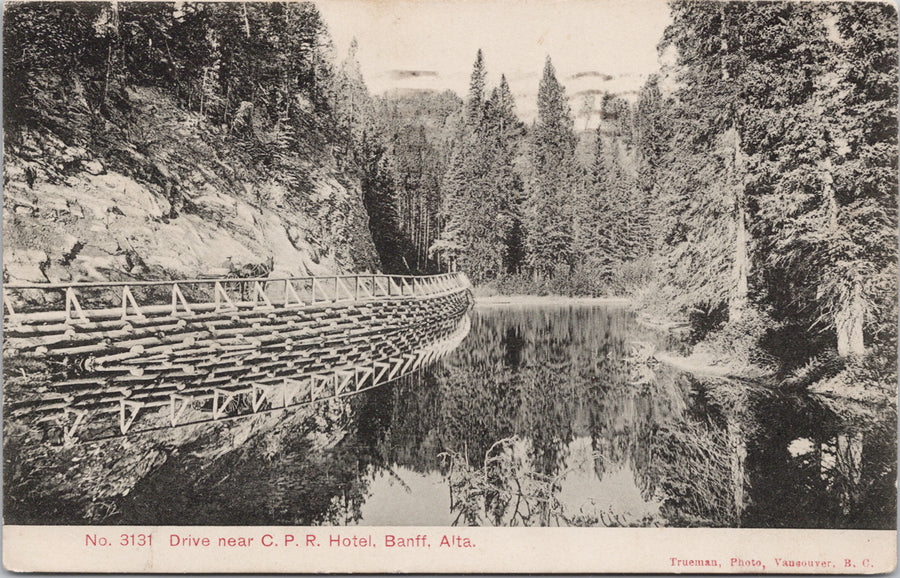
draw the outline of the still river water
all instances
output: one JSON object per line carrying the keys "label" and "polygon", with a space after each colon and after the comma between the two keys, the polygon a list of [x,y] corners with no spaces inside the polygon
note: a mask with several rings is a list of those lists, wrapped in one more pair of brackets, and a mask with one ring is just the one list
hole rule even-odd
{"label": "still river water", "polygon": [[297,415],[213,461],[198,461],[188,447],[145,480],[121,503],[116,522],[142,524],[457,525],[581,525],[895,528],[896,515],[896,416],[878,416],[798,394],[776,394],[752,384],[715,380],[702,382],[646,358],[647,347],[667,345],[622,309],[590,306],[518,307],[475,308],[470,333],[460,347],[440,364],[410,378]]}

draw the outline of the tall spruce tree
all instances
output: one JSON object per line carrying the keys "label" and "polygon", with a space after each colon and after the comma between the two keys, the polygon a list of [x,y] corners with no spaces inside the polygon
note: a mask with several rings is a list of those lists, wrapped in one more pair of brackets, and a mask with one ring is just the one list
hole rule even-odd
{"label": "tall spruce tree", "polygon": [[730,320],[738,321],[747,303],[750,264],[749,241],[746,233],[745,154],[742,143],[740,84],[737,71],[743,62],[738,53],[747,33],[737,24],[743,9],[741,3],[676,1],[671,4],[672,24],[666,29],[661,51],[673,46],[677,53],[677,63],[673,72],[677,85],[673,101],[671,158],[660,182],[665,193],[659,198],[664,211],[662,224],[666,231],[662,252],[669,281],[681,290],[681,305],[685,307],[704,306],[710,309],[726,306]]}
{"label": "tall spruce tree", "polygon": [[471,76],[470,82],[470,86],[466,103],[467,117],[467,124],[472,127],[478,127],[483,119],[485,99],[485,88],[486,72],[482,50],[478,49]]}
{"label": "tall spruce tree", "polygon": [[532,132],[531,147],[531,173],[528,185],[525,216],[528,263],[536,278],[550,278],[556,270],[571,268],[574,263],[572,220],[572,194],[577,184],[575,153],[575,138],[572,119],[564,88],[557,79],[551,59],[547,57],[538,92],[538,116]]}
{"label": "tall spruce tree", "polygon": [[659,86],[659,77],[653,74],[640,90],[635,117],[635,150],[637,170],[636,183],[643,193],[647,207],[646,213],[648,234],[647,243],[649,252],[655,252],[660,248],[664,234],[662,223],[663,209],[660,199],[660,178],[668,159],[672,136],[671,123],[669,117],[669,107],[664,99]]}
{"label": "tall spruce tree", "polygon": [[683,304],[727,305],[734,320],[751,296],[786,323],[831,328],[840,355],[864,353],[866,342],[881,342],[896,334],[897,124],[897,25],[894,11],[878,5],[725,2],[721,3],[674,2],[673,19],[663,45],[677,48],[676,89],[672,102],[672,135],[665,169],[656,172],[665,227],[663,250],[674,282],[686,296]]}
{"label": "tall spruce tree", "polygon": [[608,280],[621,260],[617,248],[617,233],[613,198],[614,169],[602,132],[598,126],[596,138],[596,150],[594,160],[585,186],[579,188],[579,196],[576,200],[573,218],[573,249],[578,257],[580,266],[586,271],[596,275],[602,280]]}
{"label": "tall spruce tree", "polygon": [[504,75],[499,86],[491,90],[489,98],[484,96],[485,69],[483,55],[479,49],[473,69],[465,119],[453,148],[448,170],[443,179],[443,210],[446,224],[438,240],[431,249],[467,272],[474,282],[481,283],[497,278],[510,269],[518,267],[519,256],[517,232],[520,228],[520,219],[517,210],[521,188],[521,180],[514,169],[515,154],[523,129],[515,114],[514,100]]}
{"label": "tall spruce tree", "polygon": [[[844,355],[865,353],[865,342],[892,340],[896,337],[897,217],[897,72],[896,13],[884,6],[828,4],[802,5],[781,4],[753,10],[748,20],[766,33],[769,53],[757,50],[754,67],[747,72],[756,81],[747,97],[753,106],[748,116],[754,120],[756,141],[751,143],[756,177],[752,182],[753,197],[759,208],[758,232],[766,261],[768,295],[777,308],[800,322],[833,329],[838,353]],[[782,54],[790,54],[791,82],[774,83],[764,80],[789,71]]]}
{"label": "tall spruce tree", "polygon": [[494,276],[517,271],[521,264],[522,249],[519,234],[522,218],[520,211],[523,187],[522,180],[515,167],[516,157],[520,140],[524,135],[524,128],[515,111],[515,101],[505,76],[501,75],[500,85],[493,89],[485,105],[484,120],[485,124],[483,136],[485,151],[490,160],[487,175],[486,214],[493,217],[493,227],[487,222],[485,228],[489,231],[491,258],[494,262],[492,268]]}
{"label": "tall spruce tree", "polygon": [[403,261],[406,252],[400,231],[397,203],[397,188],[392,168],[391,156],[386,142],[387,137],[378,122],[375,104],[366,86],[357,57],[358,43],[353,38],[346,57],[337,72],[335,86],[334,111],[337,128],[339,152],[337,156],[346,171],[359,177],[365,206],[369,219],[369,229],[384,270],[388,272],[404,272],[408,270]]}

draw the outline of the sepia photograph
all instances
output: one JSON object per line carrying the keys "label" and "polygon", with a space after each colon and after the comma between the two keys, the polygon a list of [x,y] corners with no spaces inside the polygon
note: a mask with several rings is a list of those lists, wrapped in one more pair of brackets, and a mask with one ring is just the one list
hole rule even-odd
{"label": "sepia photograph", "polygon": [[[892,2],[677,0],[370,0],[174,2],[3,1],[2,452],[4,555],[9,570],[223,571],[220,566],[79,566],[104,556],[252,556],[233,571],[575,571],[881,573],[896,568],[898,322],[898,11]],[[600,532],[631,547],[643,539],[659,558],[622,567],[585,550],[573,567],[558,559],[562,536],[596,543]],[[760,536],[775,545],[745,554],[678,545],[679,529],[708,530],[734,544]],[[557,556],[534,568],[511,550],[495,566],[477,565],[507,542],[542,551],[545,538]],[[288,551],[353,559],[315,567],[283,558]],[[837,530],[845,530],[846,552],[813,547]],[[25,537],[63,532],[56,558],[51,543]],[[793,557],[789,535],[810,546]]]}

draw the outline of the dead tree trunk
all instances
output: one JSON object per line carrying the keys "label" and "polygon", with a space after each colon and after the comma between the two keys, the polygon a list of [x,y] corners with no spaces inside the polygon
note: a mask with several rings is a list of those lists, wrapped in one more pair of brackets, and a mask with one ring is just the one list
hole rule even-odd
{"label": "dead tree trunk", "polygon": [[862,286],[860,281],[855,281],[851,287],[842,298],[835,320],[836,325],[838,354],[843,357],[850,355],[860,355],[865,353],[863,331],[864,327],[865,305],[862,293]]}
{"label": "dead tree trunk", "polygon": [[747,305],[749,259],[748,261],[747,239],[744,210],[739,201],[737,210],[736,225],[736,235],[734,251],[732,295],[729,300],[729,321],[734,322],[740,320]]}
{"label": "dead tree trunk", "polygon": [[748,294],[749,257],[743,182],[744,168],[744,158],[741,147],[741,137],[736,127],[732,126],[726,135],[726,146],[732,148],[733,160],[729,168],[728,181],[734,192],[735,238],[732,269],[731,292],[729,296],[729,322],[735,322],[740,320],[747,306]]}

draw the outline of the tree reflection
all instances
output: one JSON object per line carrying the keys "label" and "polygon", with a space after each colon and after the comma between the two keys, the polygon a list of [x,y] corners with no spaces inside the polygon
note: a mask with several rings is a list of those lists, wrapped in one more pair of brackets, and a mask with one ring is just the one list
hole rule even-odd
{"label": "tree reflection", "polygon": [[859,406],[852,412],[836,411],[853,404],[848,402],[822,404],[822,400],[797,397],[773,398],[765,409],[759,407],[756,413],[760,423],[756,436],[748,440],[748,467],[754,492],[746,514],[746,525],[760,527],[870,528],[890,529],[896,527],[896,478],[897,474],[896,433],[896,413]]}
{"label": "tree reflection", "polygon": [[[385,446],[384,463],[398,463],[424,471],[435,468],[434,457],[441,451],[467,469],[444,467],[463,524],[662,524],[684,526],[809,526],[843,524],[880,508],[889,513],[895,509],[893,497],[881,508],[871,497],[861,500],[859,496],[889,495],[896,461],[885,442],[869,457],[858,422],[847,419],[803,397],[744,380],[722,378],[698,380],[659,365],[650,368],[651,379],[636,379],[630,352],[633,342],[655,340],[632,324],[626,313],[595,308],[534,310],[503,309],[478,312],[472,333],[456,355],[422,379],[414,391],[402,384],[392,392],[396,408],[389,429],[392,443]],[[611,509],[591,510],[590,514],[572,515],[554,503],[560,477],[566,473],[574,439],[588,436],[596,480],[629,469],[645,503],[661,502],[658,518],[624,518]],[[810,428],[826,433],[837,422],[853,434],[826,434],[819,451],[834,457],[818,457],[819,477],[824,470],[829,483],[794,483],[804,469],[783,455],[792,435]],[[533,498],[535,491],[510,491],[524,480],[547,483],[550,518],[533,515],[536,510],[519,503]],[[834,508],[842,520],[822,516],[822,503]],[[796,508],[781,505],[795,493],[803,495]],[[887,523],[887,516],[868,522],[875,528]],[[892,440],[889,427],[880,440]],[[590,500],[607,501],[608,496],[593,496]],[[521,442],[495,444],[514,437]]]}

